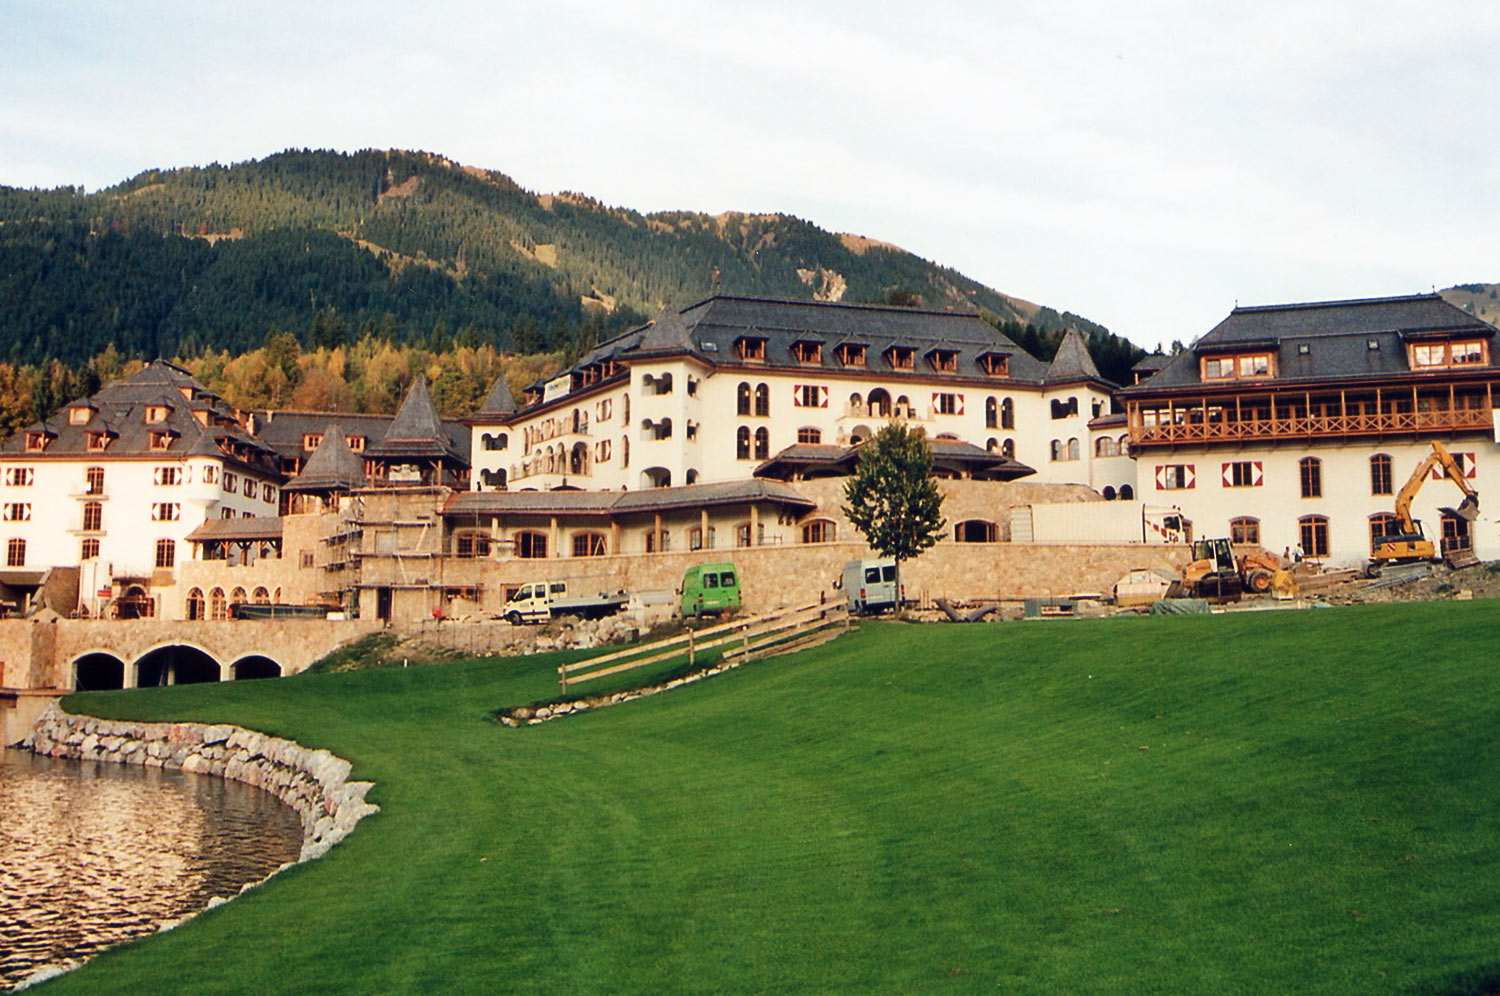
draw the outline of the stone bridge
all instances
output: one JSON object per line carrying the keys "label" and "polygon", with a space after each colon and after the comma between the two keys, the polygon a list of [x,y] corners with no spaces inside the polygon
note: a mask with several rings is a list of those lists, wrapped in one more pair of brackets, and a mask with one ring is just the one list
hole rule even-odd
{"label": "stone bridge", "polygon": [[284,676],[298,673],[341,644],[382,627],[378,620],[297,619],[204,621],[22,619],[0,621],[0,745],[18,740],[47,702],[73,691],[116,689]]}

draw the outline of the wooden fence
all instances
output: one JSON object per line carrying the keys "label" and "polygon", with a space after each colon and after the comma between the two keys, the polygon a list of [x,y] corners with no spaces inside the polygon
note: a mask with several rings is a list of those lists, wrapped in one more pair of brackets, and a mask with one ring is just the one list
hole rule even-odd
{"label": "wooden fence", "polygon": [[561,666],[558,670],[561,689],[566,693],[569,686],[681,657],[692,667],[700,653],[723,647],[722,658],[746,660],[765,654],[789,652],[825,639],[830,628],[836,626],[847,629],[849,625],[847,601],[840,599],[830,602],[817,602],[733,621],[598,657]]}

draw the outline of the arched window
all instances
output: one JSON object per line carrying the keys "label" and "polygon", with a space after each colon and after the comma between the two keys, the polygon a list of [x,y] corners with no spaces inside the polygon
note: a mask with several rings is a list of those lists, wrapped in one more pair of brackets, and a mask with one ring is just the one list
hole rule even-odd
{"label": "arched window", "polygon": [[1376,454],[1370,457],[1371,495],[1389,495],[1393,493],[1392,459],[1388,454]]}
{"label": "arched window", "polygon": [[1053,439],[1050,445],[1050,459],[1055,462],[1064,459],[1064,443],[1058,439]]}
{"label": "arched window", "polygon": [[803,544],[812,544],[829,543],[835,541],[836,531],[836,525],[833,521],[825,519],[818,519],[803,524],[801,532]]}
{"label": "arched window", "polygon": [[1067,459],[1070,461],[1077,461],[1080,457],[1080,444],[1078,439],[1076,437],[1068,439],[1067,450]]}
{"label": "arched window", "polygon": [[102,502],[91,502],[84,503],[83,512],[82,527],[84,531],[98,531],[102,529]]}
{"label": "arched window", "polygon": [[738,385],[737,392],[737,414],[741,416],[750,416],[752,413],[752,406],[751,385],[747,382],[742,382]]}
{"label": "arched window", "polygon": [[640,478],[640,487],[646,489],[671,487],[672,477],[670,469],[659,467],[653,467],[642,470]]}
{"label": "arched window", "polygon": [[85,494],[92,495],[100,495],[104,493],[104,468],[100,466],[91,466],[86,469],[86,485]]}
{"label": "arched window", "polygon": [[254,604],[263,605],[270,603],[270,594],[267,588],[263,586],[257,586],[254,590],[251,597]]}
{"label": "arched window", "polygon": [[1129,438],[1128,434],[1121,435],[1117,442],[1116,451],[1117,455],[1124,456],[1129,456]]}
{"label": "arched window", "polygon": [[[1317,498],[1322,497],[1322,486],[1321,461],[1315,457],[1305,457],[1299,461],[1299,473],[1301,493],[1301,498]],[[1304,544],[1305,551],[1308,545]]]}
{"label": "arched window", "polygon": [[248,600],[247,593],[243,587],[237,586],[231,591],[229,598],[229,605],[234,606],[245,604]]}
{"label": "arched window", "polygon": [[691,527],[689,534],[689,549],[696,550],[714,547],[716,527],[710,525],[707,530],[705,544],[705,533],[701,526]]}
{"label": "arched window", "polygon": [[1000,427],[1007,430],[1014,429],[1014,407],[1013,400],[1009,398],[1005,398],[1002,402],[1001,407],[1001,423]]}
{"label": "arched window", "polygon": [[628,435],[621,438],[622,447],[621,452],[621,463],[622,469],[628,468],[630,457],[630,441]]}
{"label": "arched window", "polygon": [[1116,499],[1117,493],[1113,486],[1105,486],[1101,493],[1106,501],[1112,501]]}
{"label": "arched window", "polygon": [[542,559],[547,557],[548,543],[548,538],[546,534],[538,531],[522,531],[514,534],[513,541],[515,556],[522,559]]}
{"label": "arched window", "polygon": [[994,437],[990,437],[987,441],[986,446],[986,452],[995,453],[999,451],[1000,445],[999,440]]}
{"label": "arched window", "polygon": [[865,413],[864,403],[862,397],[858,392],[850,393],[848,401],[848,407],[847,414],[857,417],[863,417]]}
{"label": "arched window", "polygon": [[821,429],[814,427],[801,427],[798,431],[798,443],[805,444],[821,444]]}
{"label": "arched window", "polygon": [[583,442],[579,442],[574,444],[570,452],[569,463],[569,473],[575,475],[588,476],[590,472],[590,456],[588,444]]}
{"label": "arched window", "polygon": [[752,458],[751,443],[751,430],[746,426],[740,426],[736,433],[736,458],[740,460],[747,460]]}
{"label": "arched window", "polygon": [[872,417],[889,418],[891,414],[891,396],[884,388],[877,388],[869,393],[867,400],[867,409]]}
{"label": "arched window", "polygon": [[1013,439],[1008,438],[1003,441],[1001,448],[1001,454],[1008,459],[1015,459],[1015,444]]}
{"label": "arched window", "polygon": [[764,426],[756,430],[754,436],[754,455],[756,460],[764,460],[769,459],[769,432]]}
{"label": "arched window", "polygon": [[599,557],[607,555],[608,550],[607,537],[601,532],[580,532],[574,534],[572,540],[573,557],[579,558],[590,557]]}
{"label": "arched window", "polygon": [[1120,487],[1119,496],[1120,500],[1133,500],[1133,488],[1130,484],[1125,484]]}
{"label": "arched window", "polygon": [[484,451],[502,451],[506,449],[508,445],[508,435],[505,433],[484,433],[482,438]]}
{"label": "arched window", "polygon": [[205,602],[203,593],[200,588],[195,587],[189,591],[186,601],[186,618],[191,621],[201,621],[204,617]]}
{"label": "arched window", "polygon": [[1230,523],[1230,540],[1233,545],[1260,545],[1260,523],[1258,518],[1246,516],[1231,518]]}
{"label": "arched window", "polygon": [[1306,557],[1318,559],[1326,558],[1329,554],[1329,521],[1326,516],[1310,515],[1299,518],[1299,530],[1300,544]]}
{"label": "arched window", "polygon": [[648,530],[646,534],[646,553],[669,552],[671,548],[670,532],[664,528],[659,531],[655,529]]}
{"label": "arched window", "polygon": [[1390,512],[1382,512],[1369,516],[1369,530],[1372,555],[1380,539],[1384,537],[1399,534],[1400,529],[1398,520],[1395,514]]}
{"label": "arched window", "polygon": [[911,418],[913,415],[912,407],[909,398],[903,394],[897,397],[894,406],[894,414],[899,418]]}
{"label": "arched window", "polygon": [[990,397],[986,399],[985,414],[985,422],[986,428],[998,428],[999,416],[999,406],[995,397]]}
{"label": "arched window", "polygon": [[215,621],[221,621],[227,619],[227,607],[224,593],[221,588],[216,587],[211,590],[209,598],[210,620]]}
{"label": "arched window", "polygon": [[998,541],[998,527],[996,523],[986,520],[972,519],[956,523],[954,529],[954,537],[956,543],[993,543]]}
{"label": "arched window", "polygon": [[1095,457],[1111,457],[1116,455],[1114,439],[1106,436],[1096,439],[1095,452]]}
{"label": "arched window", "polygon": [[755,416],[770,416],[770,397],[769,386],[765,383],[756,385],[754,398]]}
{"label": "arched window", "polygon": [[698,483],[699,479],[699,471],[695,468],[688,468],[684,476],[685,484],[690,485]]}
{"label": "arched window", "polygon": [[[741,548],[747,548],[752,546],[752,530],[750,521],[740,522],[736,527],[735,546]],[[765,539],[765,528],[764,523],[757,523],[754,537],[756,546],[764,545]]]}
{"label": "arched window", "polygon": [[175,566],[176,546],[176,541],[169,538],[162,538],[157,541],[155,547],[155,565],[157,569],[170,569]]}

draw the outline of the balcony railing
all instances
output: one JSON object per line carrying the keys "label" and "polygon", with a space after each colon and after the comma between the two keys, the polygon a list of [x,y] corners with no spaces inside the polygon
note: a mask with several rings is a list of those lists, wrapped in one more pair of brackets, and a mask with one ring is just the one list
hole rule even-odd
{"label": "balcony railing", "polygon": [[1326,415],[1295,415],[1284,417],[1195,420],[1191,418],[1171,424],[1130,426],[1131,445],[1176,445],[1186,443],[1236,442],[1279,439],[1463,431],[1491,431],[1493,427],[1492,411],[1486,408],[1443,408],[1430,410]]}

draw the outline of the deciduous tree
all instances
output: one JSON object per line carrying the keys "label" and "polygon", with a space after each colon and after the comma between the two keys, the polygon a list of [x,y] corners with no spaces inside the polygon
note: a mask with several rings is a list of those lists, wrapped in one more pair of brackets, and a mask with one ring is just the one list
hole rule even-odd
{"label": "deciduous tree", "polygon": [[922,429],[891,421],[861,448],[856,472],[846,485],[844,514],[878,554],[895,559],[898,608],[901,595],[901,564],[933,546],[947,525],[941,513],[942,495],[934,478],[931,448]]}

